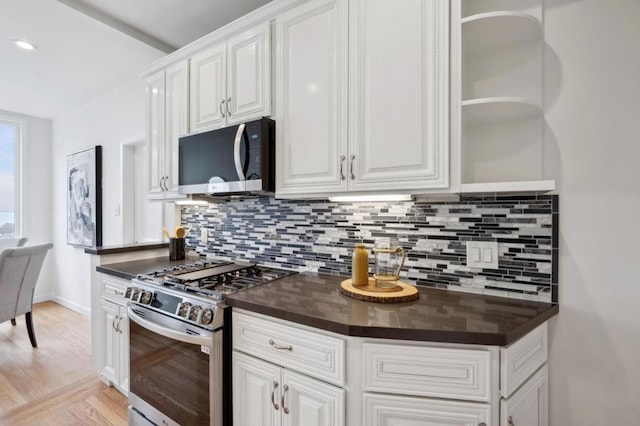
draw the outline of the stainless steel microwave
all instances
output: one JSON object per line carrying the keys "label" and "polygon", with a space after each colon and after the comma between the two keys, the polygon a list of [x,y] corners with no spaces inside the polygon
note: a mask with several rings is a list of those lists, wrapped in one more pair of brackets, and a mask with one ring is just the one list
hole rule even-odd
{"label": "stainless steel microwave", "polygon": [[207,194],[216,195],[271,192],[275,192],[275,121],[265,117],[261,119],[223,128],[179,137],[179,194]]}

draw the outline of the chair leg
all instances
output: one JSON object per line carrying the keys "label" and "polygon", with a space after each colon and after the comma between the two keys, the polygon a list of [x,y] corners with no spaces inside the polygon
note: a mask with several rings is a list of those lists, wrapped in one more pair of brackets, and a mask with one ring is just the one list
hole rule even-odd
{"label": "chair leg", "polygon": [[37,348],[37,343],[35,335],[33,328],[32,317],[32,313],[28,311],[25,315],[27,329],[30,341],[33,348]]}
{"label": "chair leg", "polygon": [[15,326],[16,326],[16,319],[14,318],[10,320],[12,325]]}

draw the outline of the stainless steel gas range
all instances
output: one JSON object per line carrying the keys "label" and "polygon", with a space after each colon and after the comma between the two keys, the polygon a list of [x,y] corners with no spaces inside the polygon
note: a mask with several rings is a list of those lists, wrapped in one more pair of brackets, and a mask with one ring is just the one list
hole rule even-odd
{"label": "stainless steel gas range", "polygon": [[200,260],[196,262],[137,276],[126,291],[125,298],[129,299],[128,310],[130,333],[130,362],[129,425],[206,425],[225,426],[229,424],[231,407],[230,388],[230,356],[230,333],[225,332],[225,317],[229,318],[225,298],[229,294],[287,276],[295,272],[255,265],[250,263],[213,260]]}

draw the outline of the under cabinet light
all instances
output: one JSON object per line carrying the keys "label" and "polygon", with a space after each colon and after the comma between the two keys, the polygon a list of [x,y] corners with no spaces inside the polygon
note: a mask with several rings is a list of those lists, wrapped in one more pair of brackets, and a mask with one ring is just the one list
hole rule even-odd
{"label": "under cabinet light", "polygon": [[38,48],[33,44],[29,42],[22,40],[18,39],[14,39],[13,42],[19,47],[26,50],[34,50]]}
{"label": "under cabinet light", "polygon": [[372,194],[370,195],[353,195],[335,196],[329,197],[329,201],[336,202],[376,202],[399,201],[411,201],[413,197],[409,194]]}
{"label": "under cabinet light", "polygon": [[175,201],[175,205],[184,206],[202,206],[210,204],[208,202],[204,200],[190,199],[185,199],[183,200],[177,200]]}

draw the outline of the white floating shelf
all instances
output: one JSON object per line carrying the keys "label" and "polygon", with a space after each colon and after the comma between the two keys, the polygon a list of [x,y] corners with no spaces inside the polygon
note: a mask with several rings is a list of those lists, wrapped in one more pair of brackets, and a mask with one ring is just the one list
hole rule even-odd
{"label": "white floating shelf", "polygon": [[507,192],[511,193],[526,192],[547,192],[555,190],[555,181],[551,180],[545,180],[543,181],[528,181],[506,182],[471,183],[463,184],[460,185],[460,193],[502,193]]}
{"label": "white floating shelf", "polygon": [[464,126],[470,126],[505,121],[510,121],[534,118],[542,116],[542,109],[540,104],[530,99],[519,97],[494,97],[492,98],[482,98],[466,100],[462,102],[462,116]]}
{"label": "white floating shelf", "polygon": [[506,11],[499,11],[472,15],[461,20],[462,26],[462,44],[466,55],[486,54],[490,50],[503,49],[509,46],[541,41],[543,37],[542,22],[536,17],[527,13]]}

